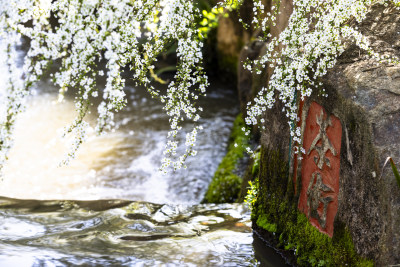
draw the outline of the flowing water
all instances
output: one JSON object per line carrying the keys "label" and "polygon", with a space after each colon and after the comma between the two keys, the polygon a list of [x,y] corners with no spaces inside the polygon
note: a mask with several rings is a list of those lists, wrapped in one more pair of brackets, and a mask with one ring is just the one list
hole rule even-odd
{"label": "flowing water", "polygon": [[[37,84],[28,102],[27,111],[18,118],[15,134],[15,144],[4,167],[4,174],[0,186],[0,266],[165,266],[257,266],[260,260],[263,266],[283,266],[284,262],[278,254],[264,246],[257,251],[264,257],[256,257],[254,244],[260,242],[252,233],[249,209],[243,204],[199,204],[216,169],[224,154],[234,118],[238,111],[235,90],[217,82],[213,82],[206,97],[199,102],[205,111],[200,122],[205,130],[198,135],[197,156],[188,160],[188,168],[165,176],[158,172],[168,129],[168,119],[157,101],[151,98],[145,90],[128,84],[126,91],[129,102],[127,107],[116,115],[116,128],[106,135],[98,137],[92,132],[75,159],[69,166],[58,167],[68,151],[69,140],[60,138],[62,127],[71,122],[75,116],[73,96],[67,97],[64,103],[56,103],[56,89],[47,79]],[[87,118],[93,125],[96,119],[94,115]],[[184,125],[185,130],[191,125]]]}
{"label": "flowing water", "polygon": [[[223,90],[219,87],[211,88],[207,97],[201,101],[205,111],[201,123],[205,130],[200,132],[197,145],[198,155],[188,159],[188,168],[165,176],[158,172],[169,127],[168,120],[159,102],[151,98],[146,90],[127,86],[126,90],[129,101],[128,106],[116,115],[116,125],[115,130],[98,138],[94,133],[89,133],[89,139],[80,150],[77,158],[68,166],[59,167],[59,163],[65,158],[65,154],[69,151],[69,140],[61,139],[62,127],[73,121],[75,114],[73,101],[68,97],[64,103],[56,103],[57,96],[51,84],[43,82],[38,85],[36,96],[31,97],[26,112],[21,115],[16,125],[15,144],[10,154],[9,161],[4,169],[4,178],[0,186],[0,193],[4,196],[18,198],[51,199],[92,199],[119,198],[160,203],[179,203],[190,204],[199,203],[215,170],[224,153],[234,117],[237,112],[234,90]],[[95,120],[94,116],[88,120],[94,125]],[[15,188],[15,182],[20,185]]]}

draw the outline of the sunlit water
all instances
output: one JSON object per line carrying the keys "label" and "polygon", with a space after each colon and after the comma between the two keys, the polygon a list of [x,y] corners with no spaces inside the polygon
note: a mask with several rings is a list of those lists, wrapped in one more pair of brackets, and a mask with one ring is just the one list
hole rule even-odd
{"label": "sunlit water", "polygon": [[[254,252],[249,209],[243,204],[199,205],[215,170],[224,154],[234,118],[238,111],[235,90],[217,82],[213,82],[206,97],[199,102],[205,109],[200,122],[205,130],[199,133],[197,147],[198,155],[188,160],[188,169],[166,175],[158,172],[168,129],[168,120],[159,102],[151,98],[145,90],[128,85],[126,91],[129,102],[126,108],[116,115],[116,129],[100,138],[89,132],[89,139],[81,148],[76,159],[68,166],[58,167],[69,148],[69,140],[61,138],[62,128],[73,120],[75,114],[72,94],[62,103],[56,103],[56,88],[46,79],[35,85],[34,94],[29,98],[27,111],[18,118],[15,134],[15,144],[10,153],[0,185],[0,260],[0,266],[69,266],[73,265],[96,266],[250,266],[258,264]],[[262,250],[269,255],[262,265],[277,266],[284,264],[279,255],[267,250]],[[94,125],[95,115],[87,119]],[[0,66],[0,73],[4,72],[4,66]],[[0,86],[0,98],[4,91]],[[188,124],[183,129],[190,129]]]}
{"label": "sunlit water", "polygon": [[[199,203],[212,176],[224,152],[234,117],[237,112],[235,97],[231,90],[221,90],[221,88],[212,88],[206,99],[201,103],[206,105],[201,123],[206,130],[200,132],[197,145],[198,155],[188,160],[188,169],[165,175],[158,173],[168,129],[168,119],[165,115],[159,102],[151,98],[145,90],[127,86],[126,90],[130,102],[124,110],[117,114],[115,131],[99,137],[90,132],[90,137],[79,152],[77,158],[68,166],[58,167],[68,151],[70,140],[61,138],[62,128],[73,120],[75,114],[73,101],[68,99],[63,103],[56,103],[56,94],[40,91],[29,102],[27,111],[21,115],[16,125],[15,144],[10,153],[9,160],[4,169],[4,178],[0,186],[0,193],[4,196],[18,198],[51,199],[91,199],[120,198],[161,203]],[[41,82],[42,88],[51,85]],[[20,186],[16,187],[17,182]]]}

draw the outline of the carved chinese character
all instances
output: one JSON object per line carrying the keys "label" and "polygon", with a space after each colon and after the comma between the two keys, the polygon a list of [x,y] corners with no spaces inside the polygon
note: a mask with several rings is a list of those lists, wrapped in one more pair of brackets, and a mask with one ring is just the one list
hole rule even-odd
{"label": "carved chinese character", "polygon": [[310,221],[316,228],[332,237],[333,235],[333,223],[337,212],[338,204],[341,141],[342,131],[342,127],[338,118],[333,115],[327,115],[323,107],[313,101],[308,110],[305,127],[303,143],[306,153],[302,161],[301,174],[301,184],[299,202],[298,208],[306,214]]}
{"label": "carved chinese character", "polygon": [[[327,135],[326,131],[328,126],[332,126],[332,123],[330,117],[326,119],[324,119],[324,113],[322,109],[320,115],[316,117],[316,122],[320,127],[319,133],[318,134],[313,141],[308,151],[307,155],[309,155],[312,150],[316,150],[318,154],[318,156],[314,157],[314,160],[317,165],[319,169],[322,169],[324,162],[327,166],[331,167],[329,158],[326,157],[326,153],[329,149],[333,155],[336,156],[336,151],[332,145]],[[320,143],[320,145],[316,144]]]}
{"label": "carved chinese character", "polygon": [[[322,182],[322,178],[320,172],[314,172],[310,181],[307,192],[307,199],[308,213],[308,217],[312,217],[317,219],[322,228],[326,229],[326,219],[328,207],[328,204],[334,200],[330,195],[324,196],[324,193],[329,193],[334,192],[332,188]],[[322,202],[323,210],[321,215],[318,211],[318,208]]]}

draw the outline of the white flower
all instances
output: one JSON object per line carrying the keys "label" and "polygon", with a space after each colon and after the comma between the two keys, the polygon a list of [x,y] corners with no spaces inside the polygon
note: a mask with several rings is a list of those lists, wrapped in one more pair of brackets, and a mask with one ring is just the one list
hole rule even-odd
{"label": "white flower", "polygon": [[[86,1],[74,0],[0,0],[0,39],[7,49],[7,57],[3,59],[9,67],[6,112],[0,113],[0,169],[7,158],[12,142],[13,125],[18,114],[24,110],[25,98],[32,83],[38,80],[50,62],[57,61],[62,64],[53,77],[60,88],[60,101],[68,88],[77,88],[78,93],[75,104],[78,116],[66,130],[66,134],[73,134],[75,138],[65,163],[75,156],[76,151],[85,139],[87,124],[84,119],[90,105],[90,96],[97,97],[101,95],[96,83],[97,77],[105,75],[106,84],[102,91],[103,100],[98,107],[99,114],[96,129],[99,134],[112,129],[114,114],[123,108],[127,102],[124,91],[125,81],[121,76],[121,70],[128,68],[132,70],[132,79],[138,84],[145,86],[153,97],[160,99],[169,118],[170,129],[164,154],[170,158],[163,159],[161,168],[164,173],[169,168],[178,169],[184,166],[186,157],[195,155],[196,136],[201,127],[197,125],[202,108],[194,105],[199,96],[205,94],[208,81],[202,65],[202,43],[197,39],[198,31],[194,22],[198,12],[192,1],[182,0],[90,0]],[[288,25],[278,37],[270,36],[269,27],[275,24],[280,10],[273,5],[263,18],[264,7],[260,0],[254,0],[252,24],[264,32],[264,41],[268,41],[265,55],[255,60],[247,60],[244,67],[259,74],[267,66],[274,67],[268,86],[262,89],[248,107],[245,123],[250,126],[261,124],[268,126],[263,117],[266,110],[272,108],[277,99],[283,103],[283,111],[294,126],[297,121],[297,100],[310,96],[314,88],[321,89],[319,81],[336,62],[337,58],[345,49],[345,42],[353,41],[378,62],[398,63],[398,59],[376,53],[370,46],[368,39],[357,30],[345,25],[352,18],[359,22],[365,18],[372,0],[345,0],[337,1],[315,0],[293,0],[293,10]],[[160,54],[167,49],[170,43],[177,43],[178,66],[174,81],[170,82],[165,93],[159,92],[150,84],[149,71]],[[23,73],[17,67],[16,46],[20,44],[22,35],[30,40],[30,47],[24,60]],[[188,120],[194,124],[192,130],[186,134],[184,153],[178,154],[178,148],[182,145],[175,139],[182,128],[181,123]],[[291,127],[292,139],[299,144],[301,132],[297,127]],[[55,30],[49,27],[50,14],[54,14],[59,24]],[[97,63],[103,59],[106,63],[106,71],[98,70]],[[232,0],[225,0],[219,5],[230,7]],[[246,136],[251,132],[244,129]],[[396,5],[400,0],[392,0]],[[315,22],[311,28],[310,21]]]}

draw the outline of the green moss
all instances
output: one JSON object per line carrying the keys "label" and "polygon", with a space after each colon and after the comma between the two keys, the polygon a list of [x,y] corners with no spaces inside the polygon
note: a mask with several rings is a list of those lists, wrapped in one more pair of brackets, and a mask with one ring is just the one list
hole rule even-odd
{"label": "green moss", "polygon": [[287,188],[287,163],[282,160],[282,156],[279,152],[262,149],[259,181],[260,185],[259,191],[259,195],[252,211],[252,220],[261,228],[269,232],[273,232],[277,238],[276,242],[280,248],[294,251],[297,259],[297,264],[301,266],[374,266],[373,262],[362,258],[356,253],[350,233],[342,223],[335,221],[335,229],[333,237],[331,238],[321,232],[311,225],[307,217],[297,209],[297,199],[293,197]]}
{"label": "green moss", "polygon": [[255,154],[254,160],[252,165],[251,172],[252,176],[255,177],[257,176],[259,172],[260,160],[260,155],[261,155],[260,151],[257,151]]}
{"label": "green moss", "polygon": [[269,223],[267,218],[263,213],[262,215],[258,217],[257,222],[256,222],[258,226],[259,226],[265,230],[273,233],[277,232],[277,225],[273,223]]}
{"label": "green moss", "polygon": [[205,198],[205,203],[230,203],[235,202],[238,196],[240,189],[241,182],[242,182],[240,177],[234,174],[224,174],[215,176],[210,184],[207,192]]}
{"label": "green moss", "polygon": [[245,124],[241,114],[239,114],[235,120],[229,141],[228,149],[227,153],[221,162],[210,184],[205,196],[204,203],[217,203],[234,202],[238,197],[241,188],[242,178],[235,174],[238,161],[244,156],[246,143],[248,139],[245,135],[241,128],[245,126]]}

